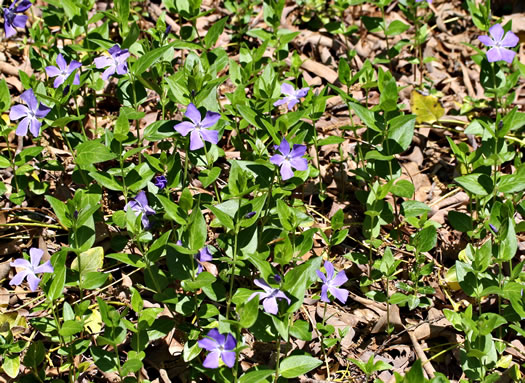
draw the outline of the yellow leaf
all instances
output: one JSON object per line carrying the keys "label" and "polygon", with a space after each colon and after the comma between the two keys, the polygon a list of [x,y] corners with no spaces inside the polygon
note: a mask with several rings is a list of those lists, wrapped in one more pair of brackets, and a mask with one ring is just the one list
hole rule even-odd
{"label": "yellow leaf", "polygon": [[100,313],[97,309],[93,309],[93,310],[90,316],[86,319],[84,323],[86,328],[90,331],[91,334],[94,334],[100,332],[102,328],[102,321]]}
{"label": "yellow leaf", "polygon": [[24,316],[19,315],[19,313],[15,311],[0,313],[0,335],[7,336],[9,330],[14,327],[18,327],[27,328],[27,322]]}
{"label": "yellow leaf", "polygon": [[416,121],[419,123],[425,122],[428,123],[433,123],[439,120],[443,116],[445,112],[438,99],[434,96],[430,95],[426,96],[419,93],[418,91],[414,90],[411,94],[411,103],[412,113],[417,116]]}

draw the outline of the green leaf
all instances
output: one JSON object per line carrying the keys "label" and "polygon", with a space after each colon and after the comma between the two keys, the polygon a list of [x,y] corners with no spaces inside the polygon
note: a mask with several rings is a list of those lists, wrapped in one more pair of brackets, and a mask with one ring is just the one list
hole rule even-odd
{"label": "green leaf", "polygon": [[523,191],[525,188],[525,166],[521,166],[517,172],[513,174],[504,175],[499,178],[497,187],[500,192],[509,194],[512,193],[517,193]]}
{"label": "green leaf", "polygon": [[242,328],[249,328],[253,326],[257,320],[258,314],[259,301],[258,297],[254,297],[254,298],[248,301],[239,309],[238,309],[240,317],[239,323]]}
{"label": "green leaf", "polygon": [[316,358],[309,356],[301,355],[287,357],[283,360],[280,365],[280,371],[282,376],[286,378],[295,378],[308,372],[318,367],[322,364],[322,361]]}
{"label": "green leaf", "polygon": [[163,195],[158,194],[157,197],[161,203],[169,219],[173,220],[181,225],[186,225],[187,221],[185,217],[186,215],[184,211],[176,204]]}
{"label": "green leaf", "polygon": [[419,252],[425,252],[429,251],[434,248],[437,242],[437,229],[433,226],[427,226],[420,231],[415,235],[413,239],[413,243],[416,248]]}
{"label": "green leaf", "polygon": [[18,376],[20,365],[20,355],[13,356],[11,355],[4,355],[3,357],[3,361],[2,368],[7,375],[12,378],[16,378]]}
{"label": "green leaf", "polygon": [[225,17],[217,21],[215,21],[208,31],[204,38],[204,43],[206,48],[209,49],[214,45],[223,31],[226,23],[229,17]]}
{"label": "green leaf", "polygon": [[388,26],[385,34],[388,36],[395,36],[401,34],[410,28],[411,27],[407,24],[406,24],[399,20],[393,20]]}
{"label": "green leaf", "polygon": [[74,17],[75,16],[79,14],[80,8],[73,0],[61,0],[60,3],[62,6],[68,19],[73,19]]}
{"label": "green leaf", "polygon": [[122,142],[126,140],[127,139],[130,128],[129,120],[128,119],[126,115],[121,112],[115,124],[115,127],[114,136],[117,141]]}
{"label": "green leaf", "polygon": [[63,226],[67,228],[71,228],[72,224],[71,220],[67,217],[67,215],[68,209],[66,204],[56,198],[49,195],[44,196],[46,199],[50,204],[58,219]]}
{"label": "green leaf", "polygon": [[43,362],[45,358],[45,354],[46,350],[41,340],[37,340],[36,342],[34,341],[30,344],[24,357],[23,362],[24,365],[33,369],[36,370],[39,365]]}
{"label": "green leaf", "polygon": [[251,371],[246,373],[240,377],[238,382],[241,383],[265,383],[267,382],[267,378],[276,372],[274,370],[266,369],[261,369],[263,370]]}
{"label": "green leaf", "polygon": [[4,112],[10,108],[11,103],[11,99],[8,87],[6,82],[5,79],[1,79],[0,82],[0,114],[4,113]]}
{"label": "green leaf", "polygon": [[403,213],[406,217],[412,217],[419,216],[425,213],[431,212],[431,208],[423,202],[409,200],[402,203]]}
{"label": "green leaf", "polygon": [[491,178],[485,174],[474,174],[476,173],[467,175],[455,178],[455,181],[464,188],[468,192],[479,197],[485,196],[492,192],[493,187]]}
{"label": "green leaf", "polygon": [[468,215],[464,213],[451,210],[448,214],[448,220],[452,227],[457,230],[465,233],[469,231],[473,230],[472,218]]}
{"label": "green leaf", "polygon": [[187,244],[188,243],[190,249],[197,251],[201,249],[204,245],[206,240],[207,234],[207,230],[206,223],[203,216],[202,211],[198,208],[192,210],[192,212],[189,218],[188,232],[189,231]]}
{"label": "green leaf", "polygon": [[405,198],[412,198],[413,195],[415,191],[415,188],[411,181],[406,180],[402,179],[400,180],[399,180],[394,184],[390,190],[394,195]]}
{"label": "green leaf", "polygon": [[404,151],[410,146],[413,137],[416,118],[414,115],[402,115],[394,118],[390,121],[387,136],[387,140],[384,144],[384,153],[389,155],[402,153]]}
{"label": "green leaf", "polygon": [[289,231],[293,231],[296,226],[296,219],[294,210],[285,203],[282,199],[277,199],[277,211],[279,218],[281,224],[284,230]]}
{"label": "green leaf", "polygon": [[291,335],[296,338],[307,342],[312,340],[312,332],[310,328],[309,322],[302,320],[295,320],[293,324],[290,328],[290,335]]}
{"label": "green leaf", "polygon": [[217,218],[220,223],[226,228],[231,230],[235,230],[235,225],[231,217],[217,207],[209,205],[205,206],[210,209]]}
{"label": "green leaf", "polygon": [[90,165],[111,160],[117,157],[116,154],[112,153],[106,146],[97,141],[88,141],[77,146],[76,151],[77,152],[76,161],[77,165],[82,168],[87,169]]}
{"label": "green leaf", "polygon": [[188,280],[182,281],[182,286],[184,290],[189,291],[194,291],[203,287],[209,285],[213,284],[216,280],[216,279],[213,275],[206,271],[202,271],[197,277],[194,281]]}
{"label": "green leaf", "polygon": [[132,290],[131,302],[132,308],[136,313],[140,313],[144,307],[143,300],[139,292],[135,288],[131,287],[130,288],[131,292]]}
{"label": "green leaf", "polygon": [[134,373],[138,371],[142,368],[142,364],[143,365],[141,360],[137,358],[133,358],[128,360],[127,360],[122,367],[122,376],[126,376],[130,373]]}
{"label": "green leaf", "polygon": [[165,52],[172,48],[174,46],[174,42],[165,46],[158,48],[152,50],[146,53],[139,58],[132,66],[131,70],[137,77],[143,73],[151,67],[165,54]]}
{"label": "green leaf", "polygon": [[368,109],[356,103],[350,102],[349,105],[350,107],[358,116],[365,124],[369,128],[377,132],[382,132],[382,129],[377,126],[376,122],[376,118],[374,113]]}
{"label": "green leaf", "polygon": [[82,331],[83,327],[82,323],[76,320],[66,320],[62,325],[60,329],[59,334],[64,337],[68,337],[76,334]]}
{"label": "green leaf", "polygon": [[123,188],[121,184],[117,181],[116,181],[114,177],[105,172],[89,172],[89,176],[93,178],[97,183],[106,188],[111,190],[118,191],[123,191]]}
{"label": "green leaf", "polygon": [[48,299],[52,302],[62,296],[62,292],[65,284],[66,274],[65,262],[67,253],[65,252],[60,252],[53,255],[54,260],[53,264],[54,270],[53,277],[51,285],[47,294]]}
{"label": "green leaf", "polygon": [[511,261],[515,255],[517,251],[518,245],[516,234],[514,227],[514,222],[512,218],[508,218],[506,227],[507,231],[505,237],[501,242],[499,249],[498,256],[498,260],[503,261]]}

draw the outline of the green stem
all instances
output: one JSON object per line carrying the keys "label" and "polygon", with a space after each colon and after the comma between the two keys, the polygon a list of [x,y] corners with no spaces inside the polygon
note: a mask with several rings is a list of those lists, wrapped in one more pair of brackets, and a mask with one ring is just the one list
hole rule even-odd
{"label": "green stem", "polygon": [[[325,337],[323,332],[320,333],[321,337],[321,347],[323,355],[325,361],[325,365],[327,377],[326,380],[330,382],[330,369],[325,346],[324,341]],[[323,315],[322,325],[323,327],[323,331],[325,330],[324,328],[326,320],[327,302],[324,302]]]}
{"label": "green stem", "polygon": [[238,241],[238,235],[240,227],[241,217],[240,218],[241,202],[241,197],[239,197],[238,202],[237,219],[235,227],[233,258],[232,271],[231,269],[230,281],[229,292],[226,311],[226,319],[229,319],[229,316],[232,296],[233,294],[233,288],[236,266],[237,255]]}

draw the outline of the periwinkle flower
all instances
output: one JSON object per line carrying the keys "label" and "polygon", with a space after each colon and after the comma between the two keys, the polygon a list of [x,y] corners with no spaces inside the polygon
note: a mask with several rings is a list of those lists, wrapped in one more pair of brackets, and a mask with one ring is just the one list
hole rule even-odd
{"label": "periwinkle flower", "polygon": [[517,52],[505,48],[511,48],[517,46],[519,39],[512,31],[508,31],[506,34],[501,24],[494,24],[489,30],[490,36],[483,35],[478,37],[478,40],[487,46],[492,48],[487,51],[486,55],[488,62],[505,61],[511,64]]}
{"label": "periwinkle flower", "polygon": [[415,0],[416,2],[417,3],[423,1],[425,1],[430,4],[432,3],[432,0]]}
{"label": "periwinkle flower", "polygon": [[291,301],[280,289],[271,287],[262,279],[256,279],[253,283],[264,290],[264,292],[256,292],[250,295],[247,301],[249,301],[258,295],[259,300],[263,300],[263,307],[265,312],[276,315],[278,312],[278,304],[277,299],[282,299],[286,300],[289,305]]}
{"label": "periwinkle flower", "polygon": [[489,224],[489,226],[492,230],[493,232],[497,234],[498,233],[498,229],[492,224]]}
{"label": "periwinkle flower", "polygon": [[192,122],[184,121],[174,126],[174,129],[183,136],[186,136],[190,132],[190,150],[196,150],[204,147],[204,140],[213,144],[218,144],[218,131],[207,129],[209,128],[217,123],[220,118],[220,114],[215,112],[207,111],[204,120],[202,120],[201,113],[193,103],[190,103],[187,108],[185,115]]}
{"label": "periwinkle flower", "polygon": [[287,140],[283,138],[279,146],[275,145],[274,148],[282,154],[275,154],[270,158],[270,162],[280,167],[280,171],[283,181],[292,178],[294,174],[292,168],[302,171],[307,170],[308,166],[307,160],[301,157],[306,153],[306,146],[294,144],[292,151]]}
{"label": "periwinkle flower", "polygon": [[144,229],[148,229],[150,227],[150,223],[148,217],[150,215],[154,215],[156,212],[149,205],[145,191],[140,191],[135,198],[135,199],[127,203],[123,210],[127,211],[128,209],[132,209],[135,213],[136,217],[137,216],[142,213],[141,221]]}
{"label": "periwinkle flower", "polygon": [[9,116],[10,120],[15,120],[22,119],[19,123],[15,133],[19,136],[26,136],[28,129],[34,137],[38,136],[40,132],[41,122],[37,119],[42,119],[49,113],[51,109],[37,100],[32,89],[28,89],[19,96],[27,105],[18,104],[11,108]]}
{"label": "periwinkle flower", "polygon": [[16,29],[13,27],[24,28],[28,18],[26,15],[17,15],[17,13],[22,13],[26,11],[32,5],[31,1],[27,0],[22,0],[17,6],[18,0],[14,0],[11,5],[7,8],[3,8],[4,21],[5,33],[5,37],[8,38],[16,34]]}
{"label": "periwinkle flower", "polygon": [[199,347],[210,352],[206,357],[202,365],[207,368],[214,369],[219,367],[219,359],[222,359],[225,365],[232,369],[235,364],[236,356],[235,350],[237,342],[234,336],[229,333],[225,335],[220,334],[218,330],[215,328],[209,331],[205,338],[198,341]]}
{"label": "periwinkle flower", "polygon": [[121,49],[119,45],[115,43],[115,45],[107,51],[111,55],[106,57],[106,55],[95,58],[94,61],[97,69],[107,68],[101,76],[103,80],[107,80],[111,76],[115,74],[115,72],[120,75],[124,75],[128,72],[127,59],[130,55],[129,51],[126,49]]}
{"label": "periwinkle flower", "polygon": [[281,86],[281,93],[285,95],[285,97],[277,101],[272,105],[279,106],[287,103],[288,110],[291,110],[296,104],[300,102],[300,98],[305,97],[308,92],[309,87],[303,88],[296,91],[293,86],[287,83],[283,83]]}
{"label": "periwinkle flower", "polygon": [[[66,81],[69,76],[79,68],[81,67],[81,63],[74,60],[68,65],[61,53],[59,53],[56,59],[57,67],[53,66],[49,66],[45,68],[46,72],[49,77],[56,77],[53,84],[54,88],[57,88]],[[73,84],[78,85],[80,84],[79,73],[77,72],[74,77]]]}
{"label": "periwinkle flower", "polygon": [[202,263],[205,262],[209,262],[213,260],[212,254],[209,251],[207,246],[203,247],[198,253],[194,255],[194,258],[197,262],[197,268],[196,275],[200,274],[204,269]]}
{"label": "periwinkle flower", "polygon": [[21,284],[26,277],[31,291],[36,291],[41,280],[35,274],[46,273],[53,273],[54,270],[49,260],[40,265],[41,259],[44,253],[44,251],[38,248],[31,248],[29,251],[30,257],[30,261],[23,258],[17,259],[9,264],[9,265],[20,269],[8,284],[17,286]]}
{"label": "periwinkle flower", "polygon": [[158,187],[161,191],[163,189],[167,186],[167,179],[164,175],[160,175],[160,176],[155,177],[154,185]]}
{"label": "periwinkle flower", "polygon": [[323,283],[321,291],[321,301],[326,302],[330,302],[330,300],[327,293],[329,292],[342,303],[345,303],[348,297],[349,291],[338,287],[344,284],[348,279],[344,271],[340,271],[334,278],[334,268],[330,261],[325,261],[324,265],[326,272],[326,277],[320,270],[316,270],[317,274]]}

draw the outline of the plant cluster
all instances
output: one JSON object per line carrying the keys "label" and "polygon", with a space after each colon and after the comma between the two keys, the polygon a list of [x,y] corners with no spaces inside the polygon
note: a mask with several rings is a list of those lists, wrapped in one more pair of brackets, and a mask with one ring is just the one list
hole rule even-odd
{"label": "plant cluster", "polygon": [[[280,26],[286,0],[223,1],[224,10],[202,36],[196,22],[217,10],[204,10],[200,0],[163,0],[166,11],[155,16],[145,1],[115,0],[107,10],[97,10],[96,0],[47,0],[37,7],[28,0],[14,0],[3,12],[6,41],[27,56],[34,73],[19,72],[20,93],[0,79],[0,130],[5,142],[0,159],[5,178],[0,186],[10,217],[6,227],[35,227],[26,243],[4,279],[15,299],[0,333],[1,369],[16,382],[103,381],[111,376],[128,383],[153,381],[147,373],[147,353],[167,338],[177,340],[177,356],[184,364],[183,381],[241,382],[281,382],[318,371],[328,380],[350,381],[350,365],[358,367],[368,382],[394,367],[373,355],[365,360],[343,357],[342,341],[349,330],[332,326],[328,307],[348,307],[358,294],[386,308],[386,340],[410,329],[393,319],[395,311],[412,316],[434,306],[431,278],[439,275],[450,294],[460,290],[466,299],[466,308],[452,299],[443,312],[459,339],[442,353],[458,349],[463,381],[495,382],[503,376],[519,379],[523,370],[508,352],[514,337],[525,337],[524,263],[518,250],[518,234],[525,230],[525,168],[523,161],[525,114],[514,104],[525,67],[515,59],[519,38],[491,15],[490,2],[465,1],[484,46],[470,44],[490,113],[471,114],[473,108],[457,112],[469,116],[468,125],[449,127],[457,136],[472,135],[478,146],[446,137],[460,173],[449,186],[452,194],[462,190],[470,197],[466,211],[449,211],[448,224],[463,235],[467,243],[447,271],[433,257],[441,224],[431,219],[431,205],[416,200],[414,184],[403,176],[402,154],[410,148],[418,127],[447,128],[436,94],[425,74],[424,45],[432,32],[432,0],[400,0],[396,6],[411,24],[387,18],[393,0],[336,0],[330,10],[317,0],[301,0],[299,23],[326,20],[326,33],[344,40],[349,52],[338,60],[338,83],[314,87],[301,73],[302,58],[291,49],[299,33]],[[359,39],[356,26],[345,25],[345,13],[366,3],[376,6],[378,17],[363,16],[362,28],[385,38],[386,50],[356,70],[350,45]],[[353,121],[337,135],[322,136],[317,126],[334,94],[341,98]],[[419,89],[413,92],[411,108],[402,103],[394,71],[400,52],[409,50],[415,78],[419,74]],[[446,382],[455,377],[427,369],[428,360],[418,360],[402,374],[394,372],[395,382]],[[323,159],[348,177],[350,188],[330,197],[322,172]],[[348,219],[348,209],[335,209],[328,218],[326,206],[332,199],[351,200],[361,213],[359,222]],[[273,350],[265,361],[249,356],[254,341],[265,343]],[[341,158],[320,159],[320,148],[336,144]],[[320,306],[320,321],[313,320],[305,307],[308,303]],[[254,28],[250,22],[260,13],[266,28]],[[364,89],[365,99],[355,99],[350,88]],[[348,140],[357,144],[351,154],[341,149]],[[378,89],[379,101],[370,103],[369,91]],[[363,271],[358,277],[350,276],[350,264]],[[225,34],[232,38],[227,46],[218,42]],[[144,20],[154,20],[155,25],[145,30]],[[351,227],[358,227],[360,238],[354,238]],[[330,361],[345,359],[345,367]]]}

